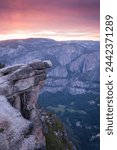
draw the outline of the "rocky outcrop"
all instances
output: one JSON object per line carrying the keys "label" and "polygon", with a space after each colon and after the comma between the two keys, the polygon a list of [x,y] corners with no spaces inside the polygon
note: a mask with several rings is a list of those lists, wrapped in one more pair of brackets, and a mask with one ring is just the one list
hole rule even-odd
{"label": "rocky outcrop", "polygon": [[99,95],[100,77],[100,62],[100,43],[97,41],[62,41],[60,42],[49,39],[27,39],[23,40],[17,40],[1,41],[0,44],[0,61],[6,64],[6,65],[10,64],[11,65],[23,62],[24,63],[26,63],[32,60],[37,59],[49,59],[54,64],[50,71],[49,70],[48,76],[43,89],[42,92],[47,93],[65,92],[74,95],[80,94],[93,93],[93,94],[98,93]]}
{"label": "rocky outcrop", "polygon": [[41,119],[43,128],[43,132],[45,136],[46,140],[46,146],[47,150],[76,150],[76,148],[73,144],[69,139],[66,131],[63,125],[56,115],[50,112],[48,112],[42,111],[42,115]]}
{"label": "rocky outcrop", "polygon": [[0,70],[0,150],[40,150],[45,149],[45,138],[42,132],[42,125],[40,119],[40,114],[37,103],[37,99],[39,91],[39,90],[43,85],[46,78],[46,69],[50,67],[51,67],[51,62],[47,61],[41,61],[37,60],[27,64],[21,64],[8,67],[6,67]]}

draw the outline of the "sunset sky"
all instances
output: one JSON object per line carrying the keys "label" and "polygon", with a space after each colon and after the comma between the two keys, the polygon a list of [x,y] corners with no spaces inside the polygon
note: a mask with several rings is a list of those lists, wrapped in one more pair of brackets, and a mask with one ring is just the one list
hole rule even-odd
{"label": "sunset sky", "polygon": [[57,40],[99,40],[99,36],[100,14],[100,0],[0,0],[0,40],[13,39],[17,39],[33,37],[36,38],[40,37],[45,38],[51,38]]}

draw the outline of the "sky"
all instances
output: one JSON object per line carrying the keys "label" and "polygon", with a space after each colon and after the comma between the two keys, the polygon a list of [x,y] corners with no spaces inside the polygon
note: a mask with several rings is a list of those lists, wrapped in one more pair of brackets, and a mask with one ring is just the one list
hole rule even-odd
{"label": "sky", "polygon": [[100,0],[0,0],[0,40],[13,39],[31,38],[29,37],[37,38],[49,38],[61,41],[62,40],[99,40],[100,24]]}

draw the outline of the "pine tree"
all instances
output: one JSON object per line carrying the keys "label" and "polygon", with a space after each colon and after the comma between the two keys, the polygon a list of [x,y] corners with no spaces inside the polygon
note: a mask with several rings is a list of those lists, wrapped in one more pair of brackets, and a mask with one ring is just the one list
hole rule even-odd
{"label": "pine tree", "polygon": [[0,69],[5,67],[5,65],[4,64],[0,62]]}

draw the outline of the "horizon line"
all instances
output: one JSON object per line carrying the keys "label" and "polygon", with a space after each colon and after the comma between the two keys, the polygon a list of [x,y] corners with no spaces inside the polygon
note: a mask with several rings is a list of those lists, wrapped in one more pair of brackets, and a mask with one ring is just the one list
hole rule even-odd
{"label": "horizon line", "polygon": [[44,37],[46,38],[42,37],[28,37],[26,38],[13,38],[5,39],[1,40],[0,38],[0,42],[4,41],[2,42],[7,41],[19,40],[23,40],[34,39],[46,39],[55,41],[59,42],[66,41],[95,41],[100,42],[100,39],[95,40],[97,39],[93,40],[95,39],[80,39],[82,40],[78,39],[70,39],[66,40],[68,39],[64,40],[57,40],[53,38]]}

